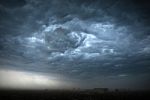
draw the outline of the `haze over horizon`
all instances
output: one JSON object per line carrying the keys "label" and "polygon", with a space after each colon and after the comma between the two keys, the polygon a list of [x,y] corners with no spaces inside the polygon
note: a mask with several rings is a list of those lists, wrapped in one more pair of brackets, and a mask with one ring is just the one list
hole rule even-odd
{"label": "haze over horizon", "polygon": [[150,83],[150,9],[148,1],[144,0],[0,0],[0,88],[21,89],[54,89],[79,87],[80,88],[89,88],[102,87],[113,88],[138,89],[150,89],[149,85]]}

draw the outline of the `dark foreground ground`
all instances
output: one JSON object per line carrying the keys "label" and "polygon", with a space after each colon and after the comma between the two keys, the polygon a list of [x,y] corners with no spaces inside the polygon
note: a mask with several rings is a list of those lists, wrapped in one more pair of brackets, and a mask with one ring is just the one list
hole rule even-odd
{"label": "dark foreground ground", "polygon": [[112,92],[98,93],[91,91],[71,91],[57,90],[50,91],[46,90],[40,91],[25,91],[15,90],[11,91],[5,90],[1,90],[0,93],[0,100],[150,100],[150,92],[146,91],[139,91],[133,92],[129,91],[123,92]]}

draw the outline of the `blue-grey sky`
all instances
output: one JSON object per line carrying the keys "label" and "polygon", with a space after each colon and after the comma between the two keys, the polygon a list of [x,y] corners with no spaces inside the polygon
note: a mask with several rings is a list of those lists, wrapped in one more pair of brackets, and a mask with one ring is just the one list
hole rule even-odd
{"label": "blue-grey sky", "polygon": [[[144,0],[1,0],[0,3],[0,73],[1,77],[0,82],[1,87],[11,79],[7,78],[14,75],[22,77],[29,77],[32,79],[36,79],[36,81],[29,82],[31,88],[32,84],[37,82],[37,77],[38,77],[44,82],[50,82],[48,81],[42,80],[39,75],[43,75],[49,78],[50,77],[59,83],[56,87],[59,88],[64,86],[71,88],[75,87],[84,88],[104,87],[113,88],[145,89],[149,89],[150,79],[150,14],[150,4]],[[30,73],[26,75],[18,73],[21,72]],[[30,74],[32,73],[37,74],[36,78]],[[16,85],[7,84],[10,88]],[[15,76],[11,78],[15,80]]]}

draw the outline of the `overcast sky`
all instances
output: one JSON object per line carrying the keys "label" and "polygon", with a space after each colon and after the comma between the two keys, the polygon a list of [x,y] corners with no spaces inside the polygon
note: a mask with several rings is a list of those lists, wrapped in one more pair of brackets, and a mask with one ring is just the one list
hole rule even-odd
{"label": "overcast sky", "polygon": [[[0,76],[0,87],[15,88],[32,88],[30,87],[38,88],[40,83],[40,87],[49,88],[53,87],[58,88],[64,87],[69,88],[78,87],[83,88],[106,87],[110,88],[145,89],[149,89],[150,79],[150,10],[149,3],[144,0],[1,0],[0,3]],[[4,84],[14,80],[22,79],[23,81],[12,82],[12,84]],[[23,86],[25,82],[27,85]],[[57,83],[60,84],[53,85]],[[17,87],[19,83],[19,87]]]}

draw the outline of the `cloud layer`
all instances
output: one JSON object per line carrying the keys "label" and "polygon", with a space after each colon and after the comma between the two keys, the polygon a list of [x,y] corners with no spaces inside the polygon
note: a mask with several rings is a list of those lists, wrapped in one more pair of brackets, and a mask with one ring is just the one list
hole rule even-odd
{"label": "cloud layer", "polygon": [[[88,0],[88,2],[84,0],[62,0],[45,0],[44,2],[41,0],[24,0],[26,1],[10,0],[13,1],[9,3],[5,1],[1,1],[0,6],[0,12],[2,16],[0,18],[1,23],[0,28],[0,60],[1,68],[10,68],[29,71],[47,73],[54,73],[62,75],[66,77],[71,81],[76,80],[76,83],[82,87],[86,82],[90,83],[84,87],[93,87],[97,86],[108,87],[118,87],[117,83],[120,82],[119,87],[131,88],[132,86],[138,82],[137,88],[145,88],[144,85],[149,82],[150,62],[150,37],[149,33],[150,27],[149,22],[150,22],[148,13],[149,9],[146,3],[136,2],[133,0],[128,0],[124,1],[118,0]],[[127,85],[124,85],[124,80]]]}

